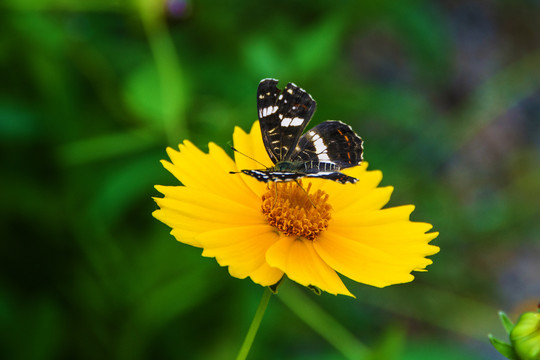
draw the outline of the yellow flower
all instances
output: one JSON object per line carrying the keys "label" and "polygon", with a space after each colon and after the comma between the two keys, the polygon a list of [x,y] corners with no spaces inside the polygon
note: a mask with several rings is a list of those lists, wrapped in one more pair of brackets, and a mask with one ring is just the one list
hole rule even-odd
{"label": "yellow flower", "polygon": [[[179,241],[203,249],[202,256],[215,257],[220,266],[227,266],[231,276],[242,279],[248,277],[254,282],[263,286],[275,285],[285,275],[303,286],[314,286],[329,293],[353,296],[342,282],[338,273],[362,283],[379,287],[412,281],[411,271],[420,271],[433,262],[425,257],[439,252],[439,247],[428,244],[438,233],[425,233],[433,227],[429,223],[411,222],[408,218],[414,209],[413,205],[382,209],[390,198],[393,187],[377,187],[382,178],[381,171],[367,171],[367,163],[342,171],[360,180],[355,184],[343,184],[321,179],[302,179],[300,188],[295,182],[266,184],[244,174],[232,174],[228,172],[262,167],[245,156],[236,153],[234,162],[218,145],[210,142],[208,155],[188,141],[183,141],[178,151],[168,148],[167,152],[172,162],[161,162],[184,186],[155,186],[165,197],[155,199],[159,207],[152,215],[172,228],[171,234]],[[268,166],[273,165],[264,148],[259,125],[255,122],[249,134],[237,127],[233,134],[235,148]]]}

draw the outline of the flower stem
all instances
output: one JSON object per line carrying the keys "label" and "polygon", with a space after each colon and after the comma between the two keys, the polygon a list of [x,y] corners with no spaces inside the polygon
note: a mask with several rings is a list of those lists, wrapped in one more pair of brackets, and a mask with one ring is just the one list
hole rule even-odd
{"label": "flower stem", "polygon": [[170,145],[176,144],[179,137],[188,138],[189,136],[185,118],[185,113],[187,98],[187,92],[184,72],[181,66],[181,62],[175,48],[173,40],[168,28],[164,20],[163,9],[160,2],[141,0],[136,1],[154,61],[154,65],[158,75],[164,130]]}
{"label": "flower stem", "polygon": [[264,291],[260,302],[247,334],[245,338],[236,360],[242,360],[246,359],[257,332],[270,299],[272,292],[267,286]]}

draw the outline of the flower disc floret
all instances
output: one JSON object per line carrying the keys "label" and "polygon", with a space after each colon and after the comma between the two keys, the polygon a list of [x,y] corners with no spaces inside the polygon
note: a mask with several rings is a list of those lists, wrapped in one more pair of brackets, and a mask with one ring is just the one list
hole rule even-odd
{"label": "flower disc floret", "polygon": [[262,195],[262,211],[269,224],[277,229],[286,236],[302,237],[306,239],[313,240],[323,231],[327,229],[331,218],[331,213],[332,207],[328,202],[329,195],[319,189],[310,194],[312,184],[308,184],[306,189],[303,188],[301,182],[297,183],[273,183],[266,192]]}

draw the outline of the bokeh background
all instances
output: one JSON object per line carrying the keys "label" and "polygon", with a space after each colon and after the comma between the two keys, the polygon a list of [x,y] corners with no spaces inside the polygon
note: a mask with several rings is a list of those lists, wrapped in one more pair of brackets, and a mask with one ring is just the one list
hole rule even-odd
{"label": "bokeh background", "polygon": [[285,284],[277,297],[273,297],[252,350],[251,359],[328,359],[359,358],[365,346],[372,350],[372,359],[502,359],[488,343],[487,332],[505,338],[496,311],[505,309],[515,321],[521,311],[533,311],[540,297],[540,30],[540,2],[533,0],[415,1],[229,1],[141,0],[137,1],[5,0],[0,7],[0,157],[1,161],[0,324],[0,358],[9,359],[234,359],[262,294],[261,286],[233,278],[212,259],[201,258],[199,250],[176,242],[165,225],[152,218],[154,184],[175,185],[175,180],[160,164],[166,149],[188,138],[205,151],[210,140],[228,149],[235,125],[247,130],[256,118],[256,87],[263,77],[279,78],[281,87],[289,80],[308,90],[319,103],[312,125],[330,118],[348,122],[365,139],[365,156],[371,168],[384,171],[383,185],[396,186],[390,205],[416,204],[413,220],[431,222],[441,235],[433,242],[441,247],[427,273],[417,273],[415,282],[382,289],[347,282],[357,299],[316,294],[292,284]]}

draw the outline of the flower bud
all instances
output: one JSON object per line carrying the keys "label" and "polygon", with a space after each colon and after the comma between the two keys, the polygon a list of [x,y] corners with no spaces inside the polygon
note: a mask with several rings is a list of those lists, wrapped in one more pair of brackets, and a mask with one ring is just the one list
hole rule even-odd
{"label": "flower bud", "polygon": [[527,313],[522,314],[518,321],[510,333],[510,339],[516,353],[521,360],[540,360],[540,313],[527,312]]}

